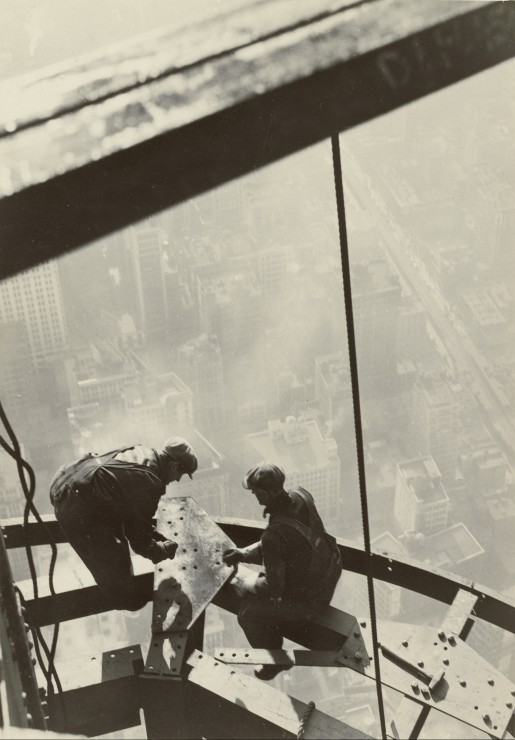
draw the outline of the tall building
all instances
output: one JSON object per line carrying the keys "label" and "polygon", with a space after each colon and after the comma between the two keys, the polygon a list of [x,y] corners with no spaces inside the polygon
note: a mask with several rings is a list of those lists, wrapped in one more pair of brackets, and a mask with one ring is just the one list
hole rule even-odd
{"label": "tall building", "polygon": [[172,495],[183,496],[192,496],[203,509],[211,516],[228,516],[233,514],[229,499],[229,466],[227,460],[214,446],[210,441],[196,429],[183,427],[180,433],[189,440],[195,452],[199,464],[193,478],[183,477],[180,487],[172,486]]}
{"label": "tall building", "polygon": [[417,532],[426,535],[442,530],[447,526],[450,507],[449,498],[442,484],[440,473],[434,461],[431,456],[400,462],[397,467],[394,506],[395,517],[403,532]]}
{"label": "tall building", "polygon": [[26,424],[34,403],[34,375],[27,331],[24,321],[11,322],[0,324],[0,386],[2,390],[2,400],[5,410],[12,422],[17,428]]}
{"label": "tall building", "polygon": [[292,247],[287,245],[281,245],[279,246],[271,246],[258,249],[253,253],[253,260],[257,277],[264,297],[274,297],[284,290],[288,272],[288,267],[291,261],[293,253]]}
{"label": "tall building", "polygon": [[269,421],[266,431],[245,435],[246,464],[250,466],[264,460],[276,463],[286,472],[286,487],[293,488],[300,485],[309,490],[314,497],[318,509],[327,526],[338,521],[342,510],[342,497],[340,489],[340,461],[334,439],[323,437],[316,422],[290,416],[283,422],[277,420]]}
{"label": "tall building", "polygon": [[459,404],[447,380],[439,374],[424,374],[418,378],[413,391],[413,412],[414,443],[420,455],[432,455],[446,485],[453,484],[455,480],[457,459],[457,444],[459,425]]}
{"label": "tall building", "polygon": [[343,350],[315,358],[315,397],[319,404],[326,421],[334,420],[344,405],[351,402],[351,384],[349,364]]}
{"label": "tall building", "polygon": [[166,290],[166,278],[167,264],[166,247],[168,243],[167,236],[163,229],[146,223],[148,225],[131,227],[126,233],[126,243],[131,259],[136,291],[139,318],[141,327],[149,337],[155,337],[166,333],[168,321],[168,304]]}
{"label": "tall building", "polygon": [[24,324],[30,347],[32,361],[37,367],[66,349],[67,338],[59,271],[56,261],[51,261],[10,278],[0,283],[0,324],[16,321],[20,321]]}
{"label": "tall building", "polygon": [[397,339],[400,308],[401,288],[398,275],[394,274],[386,261],[378,259],[363,263],[354,263],[351,267],[351,276],[353,299],[353,306],[360,387],[365,390],[381,393],[393,386],[396,378],[397,362]]}
{"label": "tall building", "polygon": [[179,348],[177,356],[178,363],[177,369],[180,376],[192,390],[193,394],[194,415],[197,425],[202,429],[217,429],[224,426],[225,420],[224,384],[222,352],[215,337],[203,334],[185,343]]}
{"label": "tall building", "polygon": [[236,267],[228,269],[222,267],[199,270],[197,274],[197,284],[199,308],[204,331],[217,337],[224,357],[232,353],[237,357],[253,348],[263,332],[262,305],[262,294],[255,273],[244,267]]}
{"label": "tall building", "polygon": [[139,374],[126,384],[121,392],[125,422],[124,434],[130,431],[133,435],[137,432],[137,441],[143,444],[154,446],[172,434],[178,434],[181,428],[193,426],[193,403],[191,390],[172,372],[160,375],[146,374]]}

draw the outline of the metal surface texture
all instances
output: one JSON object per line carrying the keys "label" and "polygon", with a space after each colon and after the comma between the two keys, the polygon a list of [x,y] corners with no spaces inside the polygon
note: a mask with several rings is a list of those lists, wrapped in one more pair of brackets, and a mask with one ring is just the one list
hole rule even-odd
{"label": "metal surface texture", "polygon": [[[301,149],[512,57],[515,4],[491,2],[438,2],[421,4],[418,0],[374,0],[346,8],[337,2],[325,17],[309,18],[293,27],[278,27],[240,48],[228,44],[224,51],[198,60],[175,69],[172,47],[165,38],[162,45],[171,57],[155,78],[143,70],[141,80],[124,88],[125,69],[136,68],[141,57],[113,63],[110,77],[122,80],[122,89],[101,93],[106,83],[105,69],[95,84],[87,80],[88,96],[74,107],[65,101],[62,114],[49,119],[22,111],[14,121],[5,121],[5,135],[0,143],[3,197],[0,201],[1,241],[15,246],[2,259],[2,275],[9,275],[88,242]],[[17,119],[31,123],[17,132]],[[157,40],[152,49],[158,57]]]}
{"label": "metal surface texture", "polygon": [[338,651],[312,650],[270,650],[262,649],[221,647],[214,650],[214,658],[225,664],[248,665],[278,665],[290,667],[297,666],[309,666],[342,667],[337,659]]}
{"label": "metal surface texture", "polygon": [[[502,738],[511,720],[515,693],[515,686],[490,665],[451,631],[443,632],[437,628],[389,622],[378,622],[378,632],[381,643],[386,649],[381,656],[381,677],[384,684],[399,691],[421,703],[452,716],[497,738]],[[368,668],[360,666],[353,668],[371,678],[376,678],[372,665]],[[370,656],[372,651],[370,631],[363,627],[363,634]],[[430,679],[443,674],[434,689],[430,689]]]}
{"label": "metal surface texture", "polygon": [[[338,544],[346,570],[366,575],[368,569],[375,579],[387,582],[425,595],[450,605],[460,591],[472,593],[477,600],[474,609],[474,616],[515,634],[515,602],[512,598],[489,589],[482,585],[443,571],[425,567],[414,559],[390,557],[380,552],[373,552],[371,557],[366,557],[364,551],[339,537]],[[85,594],[78,583],[74,592],[57,586],[60,617],[62,621],[106,610],[99,590],[95,586],[88,589]],[[21,518],[5,520],[2,528],[7,549],[24,546],[25,541],[35,545],[48,544],[48,534],[38,522],[29,522],[24,531]],[[244,547],[258,540],[263,532],[262,523],[223,517],[214,517],[213,520],[238,547]],[[41,579],[42,598],[38,604],[31,603],[31,585],[29,581],[18,584],[23,594],[29,601],[27,608],[38,626],[52,624],[54,610],[45,590],[45,579]],[[151,580],[152,576],[150,572],[144,576],[137,575],[136,579],[143,592],[148,593],[148,601],[152,598]],[[65,537],[52,516],[48,515],[44,518],[53,535],[60,536],[55,542],[66,542]],[[224,608],[233,609],[223,594],[218,594],[217,599]]]}
{"label": "metal surface texture", "polygon": [[[306,712],[307,704],[253,677],[244,674],[196,650],[188,660],[188,664],[191,668],[187,685],[207,690],[215,697],[218,710],[210,714],[203,726],[204,737],[281,738],[296,738],[302,719]],[[305,728],[304,739],[325,738],[329,740],[364,740],[370,736],[316,709],[310,715],[309,722]],[[227,717],[241,717],[238,725],[233,721],[232,735],[227,732]],[[224,735],[217,732],[217,725],[219,721],[226,723]]]}
{"label": "metal surface texture", "polygon": [[21,607],[13,586],[13,579],[3,535],[0,531],[0,670],[2,674],[2,693],[0,707],[4,724],[22,728],[45,729],[46,725],[33,668],[33,661],[28,640],[27,632],[21,612]]}
{"label": "metal surface texture", "polygon": [[180,675],[186,653],[186,648],[188,637],[188,631],[182,631],[169,634],[154,634],[150,644],[145,665],[145,673],[154,676],[168,676],[177,677]]}
{"label": "metal surface texture", "polygon": [[224,584],[233,574],[233,569],[222,562],[222,553],[234,545],[192,497],[178,497],[161,499],[157,513],[157,530],[165,537],[178,543],[178,548],[174,560],[164,560],[156,566],[154,581],[154,600],[152,626],[152,633],[179,632],[189,629]]}

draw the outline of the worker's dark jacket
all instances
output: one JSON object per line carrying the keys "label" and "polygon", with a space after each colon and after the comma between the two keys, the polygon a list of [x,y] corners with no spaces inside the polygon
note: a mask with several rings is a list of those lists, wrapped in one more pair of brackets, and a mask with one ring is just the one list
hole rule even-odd
{"label": "worker's dark jacket", "polygon": [[160,497],[165,493],[166,487],[161,476],[160,460],[155,450],[137,445],[129,448],[121,448],[102,455],[88,453],[78,460],[59,469],[51,484],[50,495],[58,520],[62,519],[68,529],[73,527],[75,522],[77,528],[95,527],[97,522],[125,535],[134,551],[156,563],[167,557],[162,544],[153,540],[153,519]]}
{"label": "worker's dark jacket", "polygon": [[265,567],[265,578],[261,579],[260,590],[275,598],[280,597],[287,601],[308,601],[326,604],[330,602],[342,570],[341,559],[335,538],[326,533],[312,497],[308,491],[299,487],[278,498],[269,509],[270,517],[268,526],[263,533],[260,541],[262,561]]}

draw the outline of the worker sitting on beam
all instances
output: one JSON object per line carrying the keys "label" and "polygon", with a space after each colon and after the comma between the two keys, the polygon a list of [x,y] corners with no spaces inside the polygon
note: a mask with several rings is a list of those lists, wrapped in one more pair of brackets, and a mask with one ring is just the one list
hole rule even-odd
{"label": "worker sitting on beam", "polygon": [[[236,590],[242,597],[237,619],[253,648],[282,649],[284,623],[311,620],[329,604],[342,571],[341,559],[335,538],[326,533],[311,494],[301,487],[288,491],[284,489],[285,472],[275,464],[263,462],[251,468],[246,475],[242,485],[256,496],[258,503],[265,507],[264,516],[269,515],[269,523],[258,542],[245,548],[231,548],[223,554],[223,561],[230,566],[242,562],[264,564],[264,572],[254,579],[235,578]],[[259,679],[270,680],[282,670],[285,666],[264,665],[254,671]]]}
{"label": "worker sitting on beam", "polygon": [[158,450],[140,445],[122,448],[100,455],[88,453],[72,463],[60,467],[51,483],[50,494],[56,517],[69,542],[90,571],[112,608],[134,610],[142,608],[148,599],[137,594],[129,547],[136,553],[156,563],[168,558],[173,560],[178,544],[163,537],[153,528],[153,518],[160,498],[165,493],[167,484],[180,481],[182,475],[188,474],[190,479],[197,468],[197,459],[190,444],[182,437],[172,437],[166,441],[162,449]]}

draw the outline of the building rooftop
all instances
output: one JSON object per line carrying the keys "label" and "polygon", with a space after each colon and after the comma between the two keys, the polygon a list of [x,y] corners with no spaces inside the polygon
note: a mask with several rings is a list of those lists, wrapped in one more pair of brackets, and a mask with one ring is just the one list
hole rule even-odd
{"label": "building rooftop", "polygon": [[460,522],[448,528],[427,537],[421,542],[421,550],[425,559],[429,559],[432,567],[450,570],[484,553],[483,548],[469,530],[464,523]]}
{"label": "building rooftop", "polygon": [[501,521],[515,518],[515,501],[511,498],[505,495],[489,497],[486,501],[486,505],[491,517],[495,521]]}
{"label": "building rooftop", "polygon": [[351,267],[352,288],[354,297],[360,295],[385,291],[396,290],[400,290],[399,276],[393,273],[388,263],[382,259],[375,259],[368,262],[362,262],[354,263]]}
{"label": "building rooftop", "polygon": [[288,417],[284,423],[278,420],[270,421],[266,431],[246,435],[247,440],[257,452],[259,459],[272,460],[289,472],[302,471],[325,466],[332,460],[337,452],[336,444],[332,438],[324,438],[315,420],[307,421],[302,418]]}
{"label": "building rooftop", "polygon": [[239,300],[242,296],[260,296],[261,292],[256,275],[252,271],[241,269],[219,269],[199,272],[198,277],[203,295],[211,295],[217,304],[229,303],[235,300]]}
{"label": "building rooftop", "polygon": [[417,387],[424,396],[425,401],[429,406],[434,407],[442,406],[452,404],[457,402],[448,382],[440,374],[432,373],[427,373],[420,376],[417,381]]}
{"label": "building rooftop", "polygon": [[506,324],[506,320],[489,291],[486,289],[467,290],[462,293],[462,298],[472,313],[476,322],[483,327],[501,326]]}
{"label": "building rooftop", "polygon": [[427,456],[411,460],[400,462],[398,468],[400,473],[406,481],[408,486],[418,500],[426,503],[430,503],[442,500],[449,500],[441,481],[441,475],[435,462],[431,456]]}
{"label": "building rooftop", "polygon": [[315,363],[317,371],[333,395],[339,393],[343,393],[351,390],[350,368],[343,351],[339,351],[326,355],[320,356],[315,359]]}

